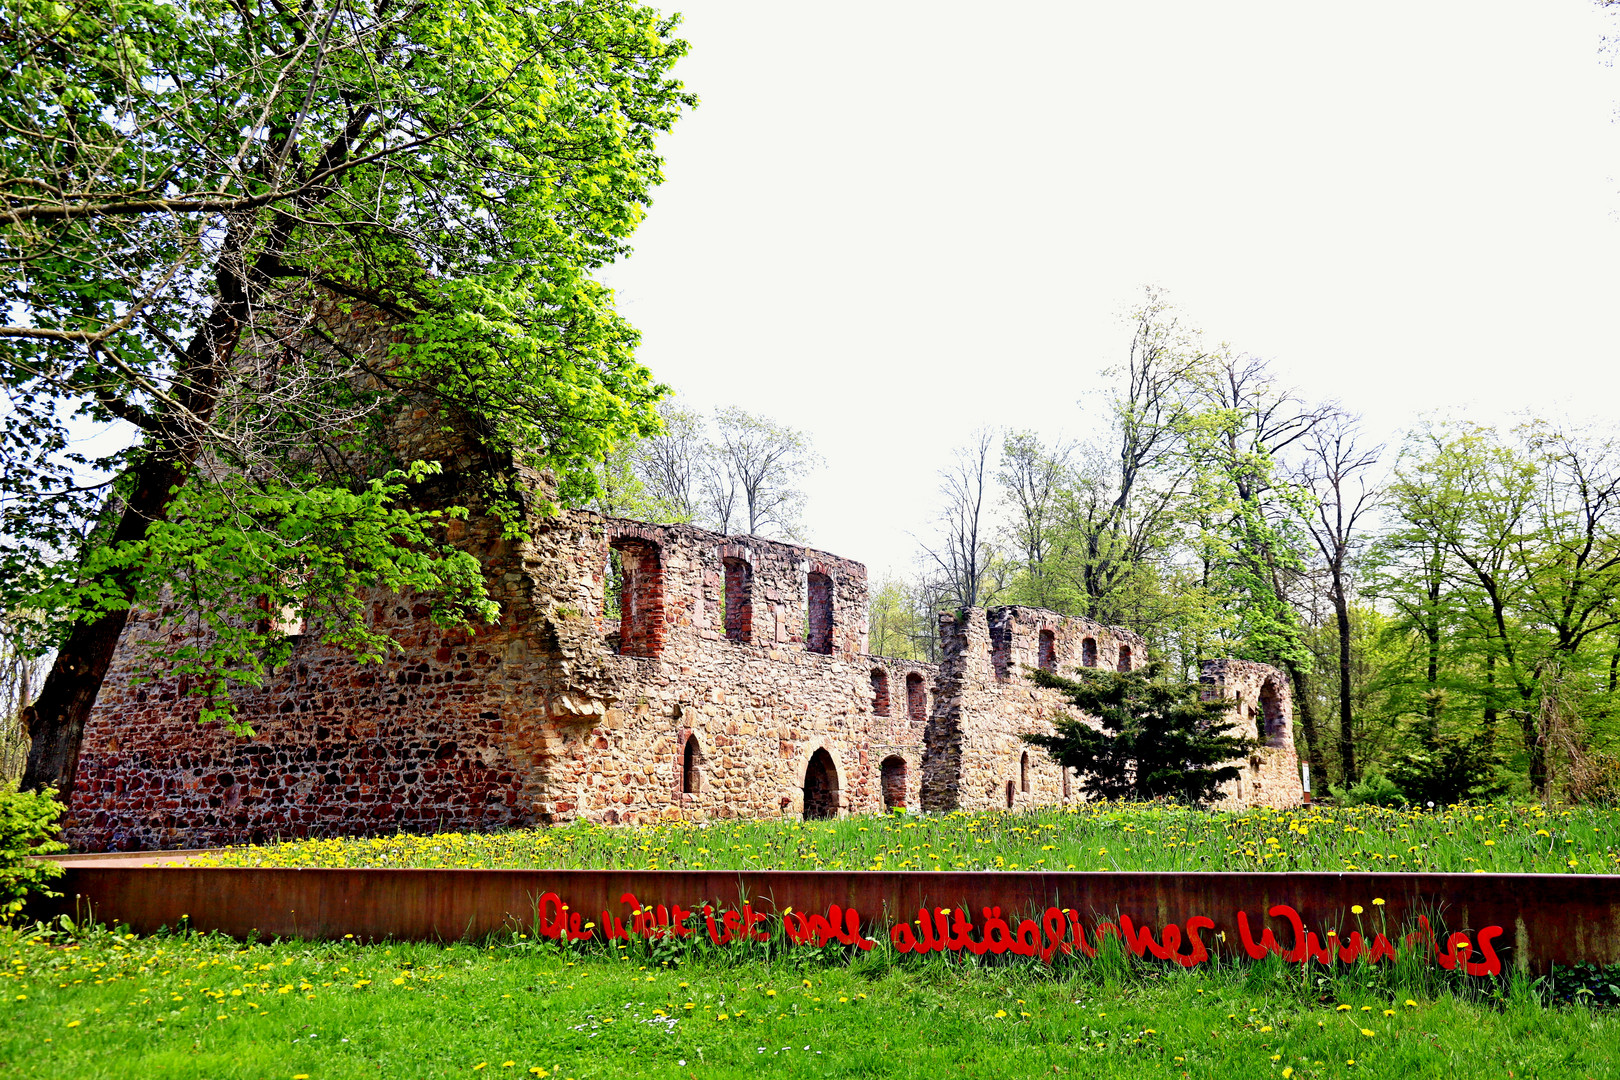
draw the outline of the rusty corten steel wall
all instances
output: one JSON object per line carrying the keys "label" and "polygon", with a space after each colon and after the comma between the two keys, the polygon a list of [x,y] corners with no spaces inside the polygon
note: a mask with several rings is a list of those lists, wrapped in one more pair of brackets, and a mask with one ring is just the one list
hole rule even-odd
{"label": "rusty corten steel wall", "polygon": [[1202,915],[1214,920],[1211,948],[1242,956],[1236,913],[1246,911],[1254,937],[1270,927],[1285,948],[1293,943],[1287,919],[1265,917],[1274,904],[1295,907],[1311,932],[1384,929],[1393,942],[1423,912],[1444,933],[1502,927],[1495,946],[1507,967],[1533,971],[1580,962],[1620,965],[1620,876],[1509,874],[862,872],[736,872],[420,869],[299,869],[72,866],[54,887],[63,894],[51,909],[84,913],[143,932],[176,926],[184,915],[198,930],[317,939],[456,940],[532,927],[539,898],[548,891],[597,922],[604,910],[628,922],[627,893],[646,904],[752,903],[756,911],[824,912],[831,903],[858,910],[866,933],[878,938],[891,922],[915,920],[920,909],[967,908],[978,925],[983,907],[999,907],[1008,918],[1038,914],[1048,906],[1075,909],[1088,929],[1122,914],[1156,929]]}

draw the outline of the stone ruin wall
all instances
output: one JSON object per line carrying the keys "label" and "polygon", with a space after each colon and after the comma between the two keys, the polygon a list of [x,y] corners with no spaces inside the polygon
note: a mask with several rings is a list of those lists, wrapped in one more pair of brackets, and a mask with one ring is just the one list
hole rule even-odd
{"label": "stone ruin wall", "polygon": [[1043,752],[1024,743],[1019,733],[1053,733],[1052,717],[1068,708],[1059,691],[1035,685],[1024,673],[1025,668],[1047,668],[1061,673],[1086,668],[1134,670],[1146,663],[1147,645],[1137,634],[1081,617],[1065,617],[1044,609],[1012,606],[941,614],[941,639],[944,644],[941,717],[931,735],[928,804],[974,811],[1023,808],[1080,801],[1079,784]]}
{"label": "stone ruin wall", "polygon": [[[835,813],[883,811],[883,762],[890,757],[889,803],[920,806],[923,734],[939,671],[930,664],[865,656],[865,567],[812,549],[749,538],[722,537],[688,526],[654,526],[569,512],[531,521],[532,542],[504,542],[488,517],[452,524],[456,540],[483,559],[503,614],[498,625],[448,633],[430,625],[425,606],[391,596],[373,596],[369,621],[398,640],[401,650],[382,664],[363,665],[305,635],[263,688],[238,693],[239,715],[256,729],[248,740],[195,721],[196,707],[177,679],[138,682],[140,642],[166,629],[159,612],[134,616],[90,721],[69,815],[68,838],[80,850],[203,846],[276,837],[499,827],[584,818],[607,823],[801,814],[807,765],[818,749],[831,758]],[[642,612],[656,606],[640,656],[617,653],[627,634],[603,612],[609,548],[631,566],[656,549],[655,570],[627,576],[626,595],[643,592]],[[727,560],[750,560],[751,614],[745,629],[727,636],[722,603]],[[812,578],[829,583],[818,644],[831,652],[812,652],[804,638]],[[886,717],[874,710],[874,671],[883,671],[895,703]],[[696,739],[696,783],[684,791],[686,739]],[[916,708],[907,708],[907,679],[922,688]]]}
{"label": "stone ruin wall", "polygon": [[[530,518],[531,540],[507,541],[487,515],[451,523],[452,538],[483,560],[502,615],[497,625],[447,632],[431,626],[425,606],[396,596],[373,595],[370,621],[400,642],[401,650],[381,664],[362,665],[307,636],[296,639],[293,658],[259,688],[238,694],[239,714],[256,729],[251,739],[195,722],[196,706],[176,679],[138,683],[140,641],[170,630],[157,612],[134,616],[86,731],[66,835],[79,851],[205,846],[288,837],[491,828],[582,819],[605,823],[790,816],[811,812],[874,813],[895,805],[932,810],[992,810],[1029,808],[1079,800],[1079,784],[1017,738],[1020,731],[1047,730],[1062,701],[1023,676],[1023,665],[1074,668],[1145,661],[1146,644],[1127,631],[1031,608],[975,609],[941,618],[944,661],[937,665],[866,655],[867,582],[863,565],[804,547],[748,537],[724,537],[685,525],[649,525],[574,511]],[[1286,680],[1262,665],[1222,660],[1205,671],[1212,693],[1236,693],[1246,710],[1258,709],[1267,684],[1282,727],[1228,794],[1228,806],[1292,804],[1301,798]],[[624,568],[623,617],[605,611],[610,550]],[[749,602],[725,602],[745,588]]]}
{"label": "stone ruin wall", "polygon": [[1291,683],[1279,670],[1264,664],[1236,659],[1221,659],[1204,662],[1201,680],[1206,698],[1229,697],[1237,702],[1227,718],[1235,724],[1235,734],[1260,741],[1261,746],[1239,765],[1243,775],[1221,786],[1224,807],[1235,809],[1261,806],[1279,808],[1299,805],[1304,799],[1302,777],[1294,740]]}

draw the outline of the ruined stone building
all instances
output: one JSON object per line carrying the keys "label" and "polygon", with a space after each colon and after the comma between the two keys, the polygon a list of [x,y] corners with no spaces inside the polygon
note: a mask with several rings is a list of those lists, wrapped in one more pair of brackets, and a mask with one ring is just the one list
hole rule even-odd
{"label": "ruined stone building", "polygon": [[[196,722],[197,700],[177,678],[141,680],[141,642],[174,632],[169,611],[133,612],[90,720],[65,823],[68,840],[81,851],[204,846],[284,837],[491,828],[583,819],[603,823],[865,813],[900,807],[930,811],[1013,809],[1062,804],[1080,798],[1076,780],[1018,738],[1022,731],[1048,731],[1060,698],[1028,681],[1024,667],[1129,669],[1146,661],[1146,643],[1129,631],[1022,606],[941,615],[942,663],[934,665],[867,654],[867,574],[861,564],[806,547],[680,525],[653,525],[577,511],[543,512],[543,481],[509,460],[493,460],[428,407],[390,417],[390,439],[402,460],[438,460],[445,472],[417,493],[431,504],[469,506],[469,518],[449,522],[448,538],[480,559],[502,616],[492,625],[447,632],[429,622],[427,604],[398,595],[372,594],[368,621],[401,647],[382,664],[360,664],[297,618],[284,620],[294,656],[259,687],[235,691],[238,716],[255,730],[250,738]],[[1203,673],[1210,692],[1237,698],[1241,728],[1266,742],[1226,793],[1229,805],[1289,805],[1301,799],[1288,682],[1272,668],[1239,661],[1215,661]],[[482,468],[512,478],[525,499],[526,538],[506,539],[473,477]],[[399,339],[383,318],[346,308],[331,317],[348,351],[380,357]]]}
{"label": "ruined stone building", "polygon": [[[652,525],[573,511],[535,520],[528,541],[503,540],[487,519],[475,518],[458,539],[482,556],[503,612],[499,624],[446,633],[429,623],[425,606],[397,596],[373,596],[370,617],[402,646],[385,664],[364,665],[308,636],[262,689],[240,692],[240,713],[256,731],[250,739],[195,722],[196,706],[174,681],[136,682],[133,652],[160,614],[134,617],[90,721],[69,814],[68,837],[79,850],[201,846],[282,837],[502,827],[580,819],[609,823],[739,817],[825,817],[902,807],[929,811],[1014,809],[1061,804],[1080,798],[1075,779],[1018,738],[1021,731],[1047,731],[1061,700],[1028,680],[1023,667],[1127,669],[1145,662],[1146,644],[1132,632],[1024,606],[941,615],[944,660],[937,665],[867,654],[867,578],[863,565],[806,547],[678,525]],[[1229,805],[1293,804],[1301,795],[1287,682],[1274,669],[1240,660],[1206,665],[1211,691],[1238,698],[1242,727],[1267,743],[1228,791]],[[614,616],[607,571],[614,553],[623,575]]]}

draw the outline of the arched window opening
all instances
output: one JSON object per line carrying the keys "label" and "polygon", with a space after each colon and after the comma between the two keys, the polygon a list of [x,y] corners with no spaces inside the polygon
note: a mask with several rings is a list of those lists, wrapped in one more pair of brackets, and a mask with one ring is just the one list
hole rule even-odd
{"label": "arched window opening", "polygon": [[886,811],[906,808],[907,765],[904,759],[897,755],[891,755],[883,760],[880,768],[881,784],[884,806]]}
{"label": "arched window opening", "polygon": [[[619,576],[617,603],[619,618],[618,652],[623,655],[655,658],[660,652],[664,636],[663,578],[660,554],[656,545],[632,536],[612,540],[612,551],[617,557]],[[614,560],[610,557],[608,571],[609,599],[604,609],[613,609]]]}
{"label": "arched window opening", "polygon": [[696,735],[689,735],[684,746],[680,791],[685,794],[695,794],[699,792],[701,781],[700,771],[701,757],[699,743]]}
{"label": "arched window opening", "polygon": [[808,575],[807,649],[812,652],[830,654],[833,650],[833,590],[832,579],[826,574],[814,572]]}
{"label": "arched window opening", "polygon": [[889,680],[887,672],[882,669],[873,669],[870,674],[870,678],[873,697],[873,713],[878,716],[890,716]]}
{"label": "arched window opening", "polygon": [[1065,800],[1072,798],[1071,783],[1071,770],[1067,767],[1062,767],[1060,770],[1062,778],[1062,795]]}
{"label": "arched window opening", "polygon": [[1285,727],[1281,697],[1275,681],[1268,679],[1262,686],[1259,697],[1260,715],[1257,725],[1259,736],[1270,743],[1280,743],[1285,735]]}
{"label": "arched window opening", "polygon": [[1098,663],[1098,648],[1095,638],[1087,637],[1082,640],[1082,665],[1087,668],[1096,668]]}
{"label": "arched window opening", "polygon": [[1044,629],[1039,632],[1038,665],[1040,669],[1048,671],[1055,671],[1057,666],[1054,630]]}
{"label": "arched window opening", "polygon": [[745,559],[728,557],[723,559],[724,575],[724,591],[723,596],[725,632],[728,642],[751,644],[753,623],[751,600],[752,569]]}
{"label": "arched window opening", "polygon": [[837,818],[839,809],[839,785],[836,768],[832,758],[825,748],[815,750],[807,765],[804,783],[804,818],[808,820]]}
{"label": "arched window opening", "polygon": [[912,672],[907,675],[906,681],[907,699],[907,713],[910,720],[916,722],[927,721],[927,696],[922,675],[917,672]]}
{"label": "arched window opening", "polygon": [[1030,792],[1030,769],[1029,756],[1028,752],[1024,752],[1021,757],[1020,768],[1020,790],[1024,793]]}
{"label": "arched window opening", "polygon": [[1013,781],[1007,780],[1005,787],[1005,797],[1007,809],[1012,809],[1014,805],[1015,795],[1015,785]]}
{"label": "arched window opening", "polygon": [[1132,650],[1130,646],[1121,644],[1118,651],[1117,670],[1120,672],[1128,672],[1132,670]]}

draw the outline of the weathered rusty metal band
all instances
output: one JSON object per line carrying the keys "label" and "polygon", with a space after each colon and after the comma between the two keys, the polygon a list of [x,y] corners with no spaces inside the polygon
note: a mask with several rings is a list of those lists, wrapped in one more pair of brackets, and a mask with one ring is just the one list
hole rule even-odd
{"label": "weathered rusty metal band", "polygon": [[1294,907],[1312,932],[1384,931],[1393,942],[1424,913],[1439,933],[1502,927],[1496,947],[1507,967],[1533,971],[1581,962],[1620,964],[1620,876],[1513,874],[986,872],[700,872],[633,870],[314,869],[72,866],[54,886],[64,895],[49,905],[53,911],[90,911],[101,921],[126,923],[138,933],[179,925],[184,917],[197,930],[309,939],[459,940],[533,926],[540,897],[551,892],[593,921],[605,910],[629,923],[622,897],[631,893],[643,904],[749,903],[773,918],[782,911],[825,912],[831,903],[858,910],[866,932],[877,938],[892,922],[916,920],[919,909],[966,908],[979,923],[981,908],[1000,907],[1008,918],[1038,914],[1049,906],[1076,910],[1093,922],[1125,915],[1155,929],[1203,915],[1215,922],[1210,950],[1241,957],[1236,913],[1245,911],[1256,937],[1268,926],[1286,943],[1292,934],[1286,921],[1266,918],[1274,904]]}

